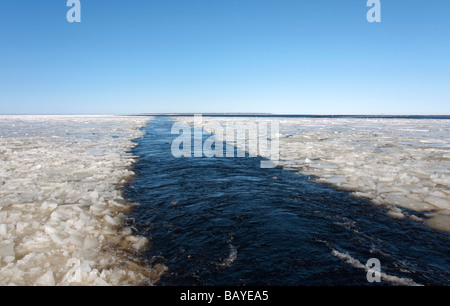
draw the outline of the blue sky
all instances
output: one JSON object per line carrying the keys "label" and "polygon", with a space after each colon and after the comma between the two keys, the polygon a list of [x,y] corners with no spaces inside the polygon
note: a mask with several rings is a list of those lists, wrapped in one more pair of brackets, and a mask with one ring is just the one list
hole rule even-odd
{"label": "blue sky", "polygon": [[381,0],[382,23],[369,23],[366,19],[366,0],[161,0],[157,1],[147,0],[81,0],[81,23],[68,23],[66,19],[66,0],[39,1],[31,0],[0,0],[0,114],[123,114],[157,112],[253,112],[295,114],[450,114],[450,0]]}

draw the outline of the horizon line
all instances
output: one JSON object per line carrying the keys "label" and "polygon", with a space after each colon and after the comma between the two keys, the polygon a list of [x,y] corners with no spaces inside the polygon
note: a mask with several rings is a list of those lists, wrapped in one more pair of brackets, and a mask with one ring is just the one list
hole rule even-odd
{"label": "horizon line", "polygon": [[307,114],[295,113],[291,114],[281,113],[271,113],[233,112],[204,112],[206,113],[198,112],[179,112],[181,113],[173,112],[151,112],[147,113],[142,113],[89,113],[53,113],[55,114],[47,113],[36,114],[30,113],[6,113],[4,114],[0,113],[0,116],[193,116],[197,115],[208,116],[248,116],[287,117],[291,116],[314,117],[367,117],[380,118],[387,117],[385,118],[394,117],[446,117],[450,118],[450,114]]}

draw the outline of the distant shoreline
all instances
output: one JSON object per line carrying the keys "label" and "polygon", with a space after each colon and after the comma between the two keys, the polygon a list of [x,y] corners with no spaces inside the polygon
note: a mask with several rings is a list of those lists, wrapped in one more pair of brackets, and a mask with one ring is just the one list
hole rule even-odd
{"label": "distant shoreline", "polygon": [[317,115],[295,114],[281,114],[259,113],[145,113],[141,114],[135,114],[131,116],[178,116],[182,117],[189,116],[200,115],[210,117],[274,117],[297,118],[348,118],[371,119],[450,119],[450,115]]}
{"label": "distant shoreline", "polygon": [[125,116],[130,117],[137,116],[167,116],[190,117],[197,115],[201,115],[207,117],[257,117],[274,118],[278,117],[289,118],[344,118],[367,119],[446,119],[446,120],[450,119],[450,115],[384,115],[386,114],[378,115],[334,115],[330,114],[326,115],[312,114],[283,114],[261,113],[140,113],[136,114],[0,114],[0,116],[100,116]]}

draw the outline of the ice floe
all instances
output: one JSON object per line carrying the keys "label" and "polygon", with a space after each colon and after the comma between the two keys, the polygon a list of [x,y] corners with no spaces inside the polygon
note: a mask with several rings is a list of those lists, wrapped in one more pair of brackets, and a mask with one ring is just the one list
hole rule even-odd
{"label": "ice floe", "polygon": [[0,116],[0,285],[130,285],[144,283],[153,284],[166,268],[159,265],[151,267],[138,261],[135,252],[144,248],[147,243],[146,238],[134,236],[131,230],[125,227],[124,212],[132,206],[122,197],[121,188],[133,174],[131,167],[136,158],[128,153],[135,145],[133,140],[142,136],[142,128],[150,118],[134,116]]}

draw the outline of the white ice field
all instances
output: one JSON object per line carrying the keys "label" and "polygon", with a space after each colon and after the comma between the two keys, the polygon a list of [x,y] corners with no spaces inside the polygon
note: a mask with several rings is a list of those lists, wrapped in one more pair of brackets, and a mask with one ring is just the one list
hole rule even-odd
{"label": "white ice field", "polygon": [[130,168],[136,158],[127,153],[135,145],[132,140],[142,136],[141,128],[149,121],[148,117],[102,116],[0,116],[0,285],[120,285],[146,283],[152,284],[164,270],[163,266],[146,267],[134,259],[133,250],[141,250],[147,243],[146,238],[133,235],[131,229],[123,226],[124,213],[130,206],[120,193],[120,187],[133,173]]}
{"label": "white ice field", "polygon": [[[227,123],[264,122],[279,123],[280,160],[278,164],[285,169],[309,176],[313,180],[349,190],[356,197],[364,197],[370,199],[375,205],[385,205],[389,208],[388,215],[393,218],[410,218],[440,230],[450,231],[450,120],[426,119],[390,119],[328,118],[280,118],[261,117],[257,118],[243,117],[211,117],[203,116],[202,121],[203,126],[212,121],[220,124],[225,128]],[[177,117],[178,121],[193,125],[193,117]]]}

